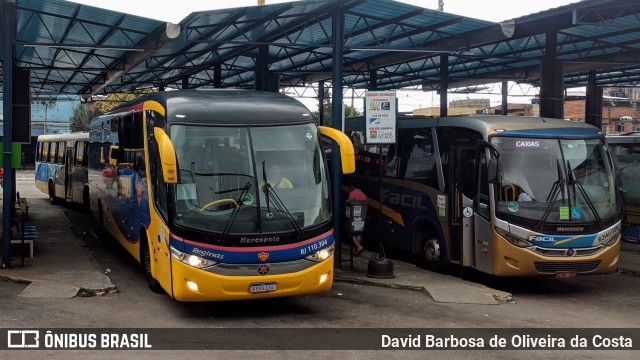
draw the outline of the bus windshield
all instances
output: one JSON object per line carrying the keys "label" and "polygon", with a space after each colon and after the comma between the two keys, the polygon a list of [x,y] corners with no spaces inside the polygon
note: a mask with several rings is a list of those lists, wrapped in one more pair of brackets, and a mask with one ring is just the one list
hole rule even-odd
{"label": "bus windshield", "polygon": [[515,223],[519,221],[535,221],[541,227],[545,223],[597,223],[602,227],[602,220],[616,216],[618,208],[613,166],[604,139],[560,139],[504,137],[496,136],[491,139],[500,152],[499,160],[502,166],[501,178],[496,189],[497,206],[496,213],[498,217],[506,218]]}
{"label": "bus windshield", "polygon": [[179,175],[174,194],[175,206],[175,224],[202,231],[221,233],[225,236],[231,234],[300,232],[305,228],[329,221],[331,215],[327,172],[315,124],[254,127],[221,127],[179,124],[171,126],[170,135],[175,148],[178,163]]}

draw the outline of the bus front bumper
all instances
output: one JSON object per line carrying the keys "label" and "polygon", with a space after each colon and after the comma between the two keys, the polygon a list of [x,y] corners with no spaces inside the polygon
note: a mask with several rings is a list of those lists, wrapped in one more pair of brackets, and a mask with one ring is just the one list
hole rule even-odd
{"label": "bus front bumper", "polygon": [[494,251],[493,274],[499,276],[545,276],[568,277],[585,274],[601,274],[612,273],[616,271],[619,258],[621,243],[621,238],[619,235],[614,244],[605,247],[600,251],[592,255],[586,256],[561,257],[557,256],[545,256],[531,250],[515,246],[502,239],[494,240]]}
{"label": "bus front bumper", "polygon": [[[173,298],[179,301],[196,302],[208,301],[241,300],[291,296],[316,293],[327,291],[332,287],[334,256],[300,271],[275,275],[235,276],[220,275],[212,272],[192,267],[172,258],[173,288]],[[255,265],[257,274],[260,263]]]}

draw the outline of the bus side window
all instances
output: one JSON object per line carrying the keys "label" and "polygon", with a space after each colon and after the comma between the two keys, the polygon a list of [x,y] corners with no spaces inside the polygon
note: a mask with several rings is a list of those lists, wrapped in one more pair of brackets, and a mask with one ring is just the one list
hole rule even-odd
{"label": "bus side window", "polygon": [[400,160],[398,178],[403,178],[411,180],[415,180],[434,188],[438,188],[438,183],[436,165],[436,160],[433,154],[433,143],[430,129],[420,129],[409,134],[404,138],[401,137],[398,147],[398,153]]}
{"label": "bus side window", "polygon": [[51,142],[50,145],[48,158],[48,162],[50,163],[54,163],[56,162],[57,150],[58,143],[56,142]]}
{"label": "bus side window", "polygon": [[74,163],[73,161],[74,166],[81,166],[83,161],[84,143],[85,142],[77,141],[75,144],[74,155],[75,153]]}
{"label": "bus side window", "polygon": [[41,144],[43,144],[41,152],[41,161],[44,162],[48,162],[49,152],[50,143],[48,142],[44,142]]}
{"label": "bus side window", "polygon": [[42,148],[43,144],[44,143],[40,142],[37,144],[36,155],[36,161],[40,162],[42,159]]}
{"label": "bus side window", "polygon": [[149,136],[148,144],[151,182],[152,192],[156,207],[159,211],[165,221],[168,222],[168,205],[167,186],[164,182],[164,176],[163,178],[162,168],[159,164],[159,151],[157,145],[154,140],[153,136]]}
{"label": "bus side window", "polygon": [[62,141],[58,143],[57,162],[59,164],[63,164],[65,163],[66,147],[66,142]]}

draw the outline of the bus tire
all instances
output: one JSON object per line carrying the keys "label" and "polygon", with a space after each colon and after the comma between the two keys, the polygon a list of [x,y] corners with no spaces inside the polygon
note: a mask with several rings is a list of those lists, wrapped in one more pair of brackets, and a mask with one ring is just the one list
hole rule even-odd
{"label": "bus tire", "polygon": [[82,206],[83,204],[83,210],[88,213],[92,212],[91,211],[90,207],[89,188],[85,186],[83,190],[83,201]]}
{"label": "bus tire", "polygon": [[153,276],[151,269],[151,258],[148,241],[146,237],[143,232],[141,232],[140,241],[140,260],[141,266],[145,276],[146,281],[151,291],[158,293],[164,293],[164,291],[160,284]]}
{"label": "bus tire", "polygon": [[431,233],[427,233],[422,236],[420,244],[420,252],[419,254],[421,262],[427,269],[434,271],[440,271],[443,269],[444,265],[442,257],[442,252],[440,248],[440,244],[438,238]]}
{"label": "bus tire", "polygon": [[102,241],[103,245],[111,246],[114,242],[111,237],[106,228],[105,223],[102,204],[100,201],[98,204],[98,216],[99,234]]}
{"label": "bus tire", "polygon": [[57,199],[55,195],[55,187],[52,181],[49,181],[48,185],[48,189],[49,201],[51,205],[56,205],[57,203]]}

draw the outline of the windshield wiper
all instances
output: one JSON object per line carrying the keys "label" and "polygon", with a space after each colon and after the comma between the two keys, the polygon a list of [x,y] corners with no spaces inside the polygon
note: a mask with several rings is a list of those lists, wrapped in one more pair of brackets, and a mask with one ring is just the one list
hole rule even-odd
{"label": "windshield wiper", "polygon": [[234,189],[217,192],[215,193],[218,194],[225,193],[233,191],[242,190],[242,191],[238,197],[237,202],[237,206],[233,208],[232,213],[220,237],[220,241],[223,241],[225,239],[229,232],[233,223],[234,223],[240,208],[244,205],[243,201],[245,196],[251,188],[251,183],[247,182],[243,188]]}
{"label": "windshield wiper", "polygon": [[563,193],[562,194],[562,201],[564,204],[564,189],[566,182],[559,159],[556,159],[557,170],[558,178],[554,183],[548,195],[546,200],[547,204],[544,212],[537,226],[540,229],[548,217],[552,209],[559,192]]}
{"label": "windshield wiper", "polygon": [[267,214],[271,214],[270,209],[270,199],[269,192],[271,187],[267,180],[266,169],[266,165],[264,160],[263,159],[262,164],[263,170],[262,168],[263,179],[264,189],[260,189],[265,192],[265,197],[267,209]]}
{"label": "windshield wiper", "polygon": [[286,207],[273,188],[267,179],[265,161],[262,162],[263,168],[263,179],[265,196],[267,208],[267,212],[264,216],[268,219],[273,219],[273,214],[270,208],[270,200],[273,200],[274,207],[280,214],[284,214],[285,218],[287,218],[296,232],[298,237],[302,237],[303,233],[292,214]]}
{"label": "windshield wiper", "polygon": [[595,206],[586,192],[584,188],[580,182],[575,176],[568,160],[567,162],[568,180],[568,184],[574,186],[574,199],[575,197],[575,188],[577,188],[580,192],[584,198],[589,208],[593,213],[596,220],[600,228],[603,229],[603,225],[601,219],[597,210]]}

